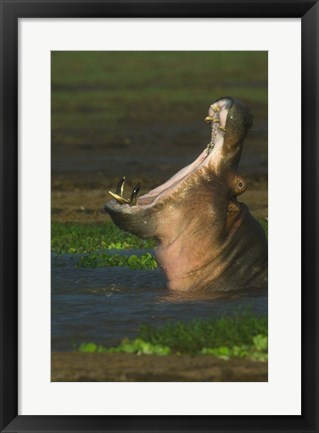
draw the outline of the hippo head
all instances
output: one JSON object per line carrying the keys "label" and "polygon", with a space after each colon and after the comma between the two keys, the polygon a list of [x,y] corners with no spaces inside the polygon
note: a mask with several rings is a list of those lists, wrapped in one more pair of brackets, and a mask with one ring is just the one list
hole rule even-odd
{"label": "hippo head", "polygon": [[179,290],[188,290],[205,289],[224,291],[263,287],[267,284],[267,243],[262,229],[253,218],[244,204],[237,202],[237,196],[245,191],[245,181],[236,174],[242,150],[243,141],[252,122],[252,117],[248,108],[240,102],[230,97],[222,97],[212,104],[205,120],[211,124],[211,139],[209,144],[194,162],[182,169],[160,186],[137,198],[140,184],[135,187],[129,200],[123,197],[124,178],[120,181],[116,193],[110,193],[114,199],[108,202],[105,207],[115,224],[124,230],[143,238],[153,237],[158,241],[155,251],[157,260],[166,275],[168,288]]}

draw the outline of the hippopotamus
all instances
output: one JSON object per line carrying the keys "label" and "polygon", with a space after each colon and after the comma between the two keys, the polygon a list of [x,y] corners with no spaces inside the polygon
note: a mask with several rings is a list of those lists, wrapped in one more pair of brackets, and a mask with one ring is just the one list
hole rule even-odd
{"label": "hippopotamus", "polygon": [[154,237],[158,243],[155,249],[156,260],[166,276],[168,289],[179,291],[209,290],[216,292],[230,292],[242,290],[257,290],[267,288],[267,240],[263,229],[251,214],[246,205],[236,198],[246,190],[246,182],[237,172],[245,137],[252,123],[252,116],[248,107],[243,103],[231,97],[222,97],[210,105],[206,122],[211,124],[211,141],[194,162],[179,171],[168,180],[148,193],[138,197],[140,184],[136,185],[129,199],[124,198],[123,193],[125,178],[121,179],[115,193],[110,192],[113,199],[105,204],[105,209],[110,215],[114,223],[123,230],[144,238]]}

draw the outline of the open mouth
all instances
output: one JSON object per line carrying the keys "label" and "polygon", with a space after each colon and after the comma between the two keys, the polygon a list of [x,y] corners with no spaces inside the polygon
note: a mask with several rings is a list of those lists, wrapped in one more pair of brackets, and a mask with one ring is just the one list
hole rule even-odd
{"label": "open mouth", "polygon": [[[146,208],[154,205],[158,202],[163,200],[170,195],[188,178],[201,168],[208,165],[220,155],[223,147],[226,130],[226,125],[228,113],[233,104],[233,99],[230,97],[223,97],[214,102],[209,108],[208,116],[205,119],[206,122],[211,124],[211,138],[210,142],[204,150],[194,162],[179,171],[168,180],[161,185],[150,191],[146,194],[138,197],[141,184],[139,183],[134,187],[128,199],[124,197],[125,176],[120,180],[115,193],[109,191],[109,193],[116,202],[112,201],[112,206],[127,208],[141,207]],[[110,206],[109,202],[106,206]]]}

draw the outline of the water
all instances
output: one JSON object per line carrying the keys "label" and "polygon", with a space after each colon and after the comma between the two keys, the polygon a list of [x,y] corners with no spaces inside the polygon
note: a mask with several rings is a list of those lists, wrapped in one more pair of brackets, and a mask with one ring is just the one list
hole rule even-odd
{"label": "water", "polygon": [[[208,319],[224,315],[230,315],[242,310],[250,309],[254,314],[267,314],[267,296],[228,297],[223,299],[214,299],[211,294],[186,294],[169,292],[165,287],[165,279],[159,270],[152,271],[138,270],[134,271],[125,267],[112,267],[92,269],[76,268],[75,264],[79,257],[75,255],[52,256],[52,304],[51,317],[52,351],[69,351],[83,342],[93,342],[107,346],[117,345],[125,337],[132,338],[136,337],[140,324],[145,323],[158,327],[169,322],[188,321],[195,318]],[[122,254],[142,254],[149,250],[123,251]]]}

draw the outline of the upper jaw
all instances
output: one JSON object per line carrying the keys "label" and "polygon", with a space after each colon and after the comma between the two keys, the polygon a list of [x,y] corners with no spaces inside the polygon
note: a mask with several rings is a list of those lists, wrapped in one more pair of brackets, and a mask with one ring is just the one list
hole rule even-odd
{"label": "upper jaw", "polygon": [[209,108],[208,115],[205,119],[206,122],[211,124],[211,140],[207,147],[209,152],[216,147],[220,148],[223,146],[226,130],[226,126],[228,114],[233,104],[233,98],[229,97],[223,97],[214,102]]}
{"label": "upper jaw", "polygon": [[205,119],[205,121],[210,121],[214,119],[218,119],[218,123],[220,123],[224,128],[226,125],[227,115],[230,109],[233,105],[234,101],[232,97],[222,97],[214,102],[214,103],[210,105],[208,112],[208,116]]}

